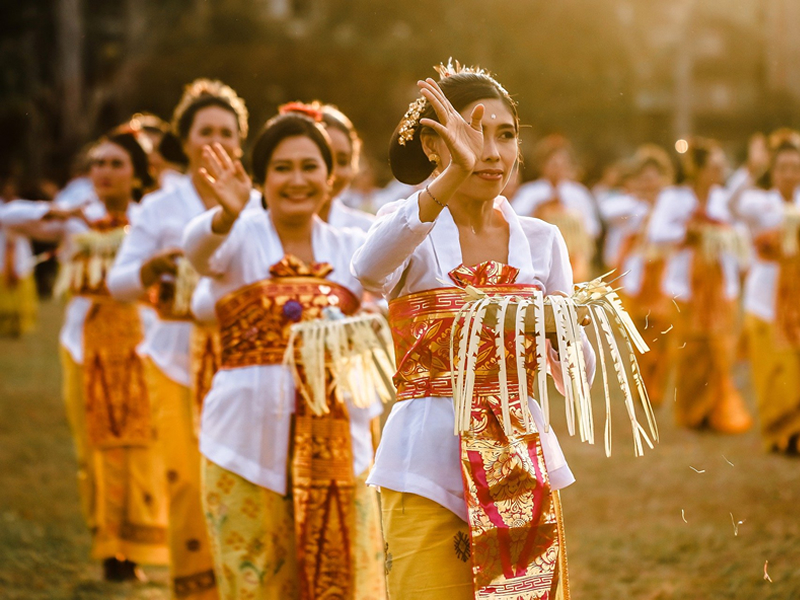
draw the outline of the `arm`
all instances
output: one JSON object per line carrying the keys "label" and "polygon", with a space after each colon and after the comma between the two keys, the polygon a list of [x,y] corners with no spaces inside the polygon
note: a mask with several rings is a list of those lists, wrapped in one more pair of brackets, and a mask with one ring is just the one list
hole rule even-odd
{"label": "arm", "polygon": [[114,265],[107,278],[107,285],[113,297],[122,301],[136,301],[144,295],[147,289],[158,281],[162,274],[173,274],[177,272],[176,260],[180,253],[179,249],[172,248],[162,249],[159,237],[160,224],[154,202],[159,201],[153,197],[144,207],[124,240],[115,260]]}
{"label": "arm", "polygon": [[199,274],[208,277],[218,277],[226,272],[231,260],[233,253],[229,251],[234,242],[230,240],[228,233],[215,233],[214,228],[215,219],[220,219],[219,214],[222,210],[219,206],[194,218],[184,230],[182,246],[186,257]]}
{"label": "arm", "polygon": [[81,212],[74,210],[62,210],[45,201],[14,200],[0,207],[0,224],[21,235],[34,239],[51,242],[59,242],[67,233],[65,225],[69,219],[78,216]]}
{"label": "arm", "polygon": [[406,200],[397,202],[387,206],[379,212],[378,217],[370,229],[363,245],[355,252],[351,265],[351,273],[361,281],[364,288],[372,292],[386,294],[394,288],[401,276],[412,253],[427,237],[433,228],[434,222],[424,222],[420,221],[419,191]]}

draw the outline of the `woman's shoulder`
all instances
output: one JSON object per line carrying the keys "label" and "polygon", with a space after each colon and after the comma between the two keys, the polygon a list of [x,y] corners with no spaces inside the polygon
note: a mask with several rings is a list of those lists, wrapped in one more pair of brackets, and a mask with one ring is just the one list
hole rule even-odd
{"label": "woman's shoulder", "polygon": [[552,224],[535,217],[519,216],[518,218],[522,229],[529,241],[533,240],[540,242],[547,240],[552,240],[555,236],[560,235],[558,227]]}

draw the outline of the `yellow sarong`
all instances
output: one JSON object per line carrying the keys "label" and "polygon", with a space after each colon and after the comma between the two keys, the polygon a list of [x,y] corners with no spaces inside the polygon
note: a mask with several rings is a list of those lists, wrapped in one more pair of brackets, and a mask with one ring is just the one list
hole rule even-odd
{"label": "yellow sarong", "polygon": [[[293,499],[289,495],[283,496],[252,483],[204,458],[203,478],[203,495],[207,521],[215,557],[220,595],[223,600],[291,600],[299,598]],[[386,600],[383,548],[379,522],[377,492],[365,485],[366,477],[366,472],[355,481],[355,537],[353,562],[355,575],[354,600]]]}
{"label": "yellow sarong", "polygon": [[211,547],[208,537],[201,497],[201,466],[198,442],[194,430],[194,413],[190,389],[175,382],[167,376],[148,358],[145,362],[146,380],[161,451],[164,459],[165,479],[169,501],[169,533],[168,540],[171,556],[170,566],[173,592],[176,598],[190,598],[200,600],[214,600],[218,598]]}
{"label": "yellow sarong", "polygon": [[[448,509],[426,498],[414,494],[399,492],[383,488],[381,492],[381,506],[385,541],[387,583],[390,600],[474,600],[472,565],[468,524]],[[563,584],[568,580],[564,558],[565,552],[559,557],[560,583],[555,600],[568,600],[569,596]],[[553,496],[560,527],[562,522],[559,492],[554,492]]]}
{"label": "yellow sarong", "polygon": [[87,524],[92,534],[92,556],[96,559],[120,557],[142,564],[166,565],[170,559],[166,543],[167,512],[166,495],[162,478],[163,464],[155,445],[121,446],[101,449],[91,446],[87,429],[83,367],[75,362],[63,346],[60,351],[63,374],[63,389],[68,420],[73,433],[78,464],[78,478],[82,507]]}
{"label": "yellow sarong", "polygon": [[734,434],[746,432],[752,425],[753,421],[739,392],[731,378],[737,343],[737,334],[734,322],[725,330],[709,331],[698,330],[694,324],[698,316],[693,313],[694,306],[685,303],[680,305],[680,312],[676,325],[676,388],[675,403],[677,424],[689,428],[700,428],[707,427],[722,433]]}
{"label": "yellow sarong", "polygon": [[774,323],[769,323],[753,315],[747,315],[745,322],[751,359],[752,377],[758,405],[762,436],[767,450],[788,451],[793,443],[795,447],[800,437],[800,348],[792,347],[776,339],[776,328]]}
{"label": "yellow sarong", "polygon": [[38,298],[35,280],[32,273],[10,285],[0,275],[0,336],[17,337],[33,329],[36,324],[38,312]]}

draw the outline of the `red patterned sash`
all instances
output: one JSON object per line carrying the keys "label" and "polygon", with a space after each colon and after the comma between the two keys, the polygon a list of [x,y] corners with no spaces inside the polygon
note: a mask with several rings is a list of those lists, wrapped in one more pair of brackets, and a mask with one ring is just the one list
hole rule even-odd
{"label": "red patterned sash", "polygon": [[[461,468],[470,529],[475,597],[503,600],[553,600],[559,583],[559,559],[565,564],[564,548],[559,521],[538,432],[525,433],[516,365],[511,357],[515,356],[513,332],[508,332],[506,355],[512,418],[512,431],[504,430],[500,407],[499,372],[493,331],[486,331],[481,343],[477,361],[470,434],[461,434]],[[450,338],[456,314],[465,302],[464,292],[456,288],[445,288],[408,295],[390,302],[389,318],[392,328],[398,366],[395,382],[400,400],[433,396],[452,396],[450,353]],[[462,267],[449,274],[460,285],[470,284],[491,295],[529,295],[536,287],[532,285],[514,284],[518,269],[490,261],[471,268]],[[525,375],[530,378],[535,360],[532,338],[526,340],[529,369]]]}
{"label": "red patterned sash", "polygon": [[[355,519],[353,458],[349,416],[346,406],[337,395],[334,375],[328,372],[328,414],[316,417],[298,393],[296,400],[291,466],[300,595],[301,600],[328,598],[351,599],[354,593],[354,575],[352,562]],[[336,306],[346,315],[356,313],[360,302],[349,290],[325,278],[333,269],[324,262],[309,266],[288,255],[270,269],[272,278],[243,288],[220,300],[216,308],[220,324],[221,368],[228,369],[253,365],[281,364],[292,323],[322,318],[324,308]]]}

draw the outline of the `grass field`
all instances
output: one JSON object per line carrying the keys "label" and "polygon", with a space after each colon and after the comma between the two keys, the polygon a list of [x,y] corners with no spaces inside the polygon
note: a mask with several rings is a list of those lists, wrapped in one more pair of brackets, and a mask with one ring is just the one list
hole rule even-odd
{"label": "grass field", "polygon": [[[661,443],[643,458],[634,459],[630,432],[621,403],[614,406],[614,450],[611,459],[604,456],[601,446],[589,446],[567,438],[561,417],[554,422],[578,483],[563,492],[573,598],[580,600],[657,600],[740,599],[779,600],[800,599],[800,460],[764,454],[756,431],[735,438],[681,431],[673,426],[669,405],[659,409]],[[89,536],[80,513],[71,440],[61,401],[57,343],[61,307],[54,303],[44,305],[38,332],[21,340],[0,340],[0,599],[6,600],[167,600],[166,569],[147,569],[151,583],[144,585],[107,584],[100,580],[100,566],[89,559]],[[747,390],[746,368],[737,377]],[[765,561],[772,583],[764,579]]]}

